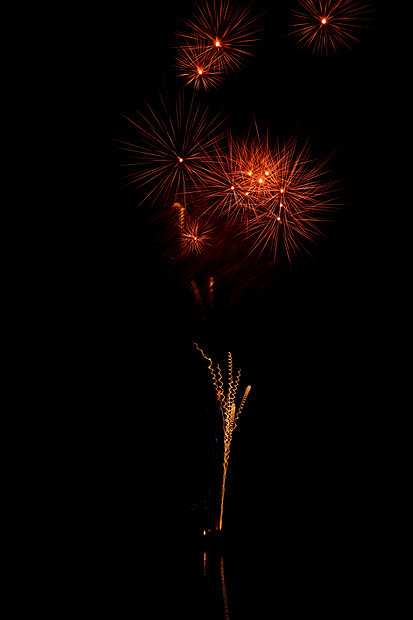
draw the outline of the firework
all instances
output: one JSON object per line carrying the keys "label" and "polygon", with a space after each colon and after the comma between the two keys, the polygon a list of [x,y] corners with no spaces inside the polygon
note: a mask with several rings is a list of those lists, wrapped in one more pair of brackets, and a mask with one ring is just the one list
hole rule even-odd
{"label": "firework", "polygon": [[224,77],[218,65],[215,61],[215,52],[211,53],[210,46],[206,44],[202,38],[198,38],[197,44],[183,45],[178,48],[176,56],[176,64],[179,76],[184,78],[187,85],[192,84],[197,89],[203,88],[206,92],[210,88],[217,88],[223,81]]}
{"label": "firework", "polygon": [[248,135],[245,139],[238,139],[228,132],[226,143],[226,149],[216,148],[213,156],[206,167],[207,172],[206,176],[212,209],[224,215],[229,222],[240,222],[245,227],[252,218],[256,218],[258,211],[263,209],[274,193],[274,184],[277,178],[278,170],[277,154],[269,145],[268,135],[264,138],[260,138],[257,131],[257,136]]}
{"label": "firework", "polygon": [[182,208],[186,208],[188,197],[197,192],[203,181],[205,161],[208,157],[208,152],[219,139],[217,131],[221,123],[216,116],[210,118],[208,108],[202,110],[194,101],[193,96],[188,103],[179,93],[172,105],[162,96],[159,112],[146,103],[146,114],[138,110],[136,120],[127,118],[136,132],[138,140],[136,144],[129,142],[121,142],[121,149],[128,153],[128,162],[124,164],[130,171],[126,176],[128,182],[144,189],[146,193],[144,200],[161,203],[161,205],[171,207],[175,203],[179,203]]}
{"label": "firework", "polygon": [[190,219],[184,226],[182,230],[181,241],[181,252],[182,256],[201,256],[207,248],[211,246],[213,238],[213,228],[207,224],[206,224],[200,219]]}
{"label": "firework", "polygon": [[197,87],[202,86],[206,89],[217,86],[225,76],[236,71],[242,67],[248,57],[252,55],[251,47],[258,40],[257,35],[258,29],[257,22],[258,18],[252,13],[251,5],[243,6],[233,4],[228,0],[204,0],[197,3],[195,11],[190,19],[184,21],[185,27],[183,32],[178,33],[179,41],[177,48],[176,63],[179,74],[186,79],[187,84],[192,83]]}
{"label": "firework", "polygon": [[252,251],[257,250],[261,252],[265,249],[269,250],[275,259],[281,238],[289,262],[293,255],[305,248],[305,241],[312,241],[321,234],[320,224],[328,219],[328,213],[336,206],[335,197],[338,182],[330,179],[326,165],[329,158],[318,160],[311,157],[308,142],[301,147],[296,139],[292,139],[283,147],[278,147],[273,153],[276,163],[268,198],[256,210],[256,217],[249,227],[248,236],[252,246]]}
{"label": "firework", "polygon": [[210,208],[213,214],[221,214],[231,226],[236,225],[236,234],[247,240],[250,254],[268,252],[275,260],[281,240],[289,260],[304,247],[304,241],[311,241],[321,234],[320,223],[326,219],[328,211],[333,209],[336,183],[329,178],[326,165],[328,158],[318,161],[311,157],[308,143],[300,148],[297,139],[292,139],[282,147],[270,143],[268,133],[261,137],[256,127],[256,132],[241,140],[228,134],[226,149],[217,148],[206,169],[205,181],[210,199]]}
{"label": "firework", "polygon": [[359,40],[358,34],[361,28],[365,27],[371,5],[355,0],[298,0],[299,10],[292,10],[292,33],[297,37],[299,45],[309,48],[318,53],[322,52],[326,53],[331,50],[335,52],[340,48],[345,47],[350,48],[353,43]]}
{"label": "firework", "polygon": [[227,391],[225,391],[221,368],[217,362],[215,372],[212,359],[207,357],[195,342],[195,346],[209,363],[208,368],[210,372],[222,416],[223,425],[224,441],[223,471],[219,522],[218,529],[222,531],[224,500],[228,467],[233,433],[236,427],[239,416],[244,406],[251,388],[250,384],[246,387],[242,398],[237,408],[235,400],[242,370],[238,370],[235,379],[233,374],[232,355],[228,351],[228,382]]}

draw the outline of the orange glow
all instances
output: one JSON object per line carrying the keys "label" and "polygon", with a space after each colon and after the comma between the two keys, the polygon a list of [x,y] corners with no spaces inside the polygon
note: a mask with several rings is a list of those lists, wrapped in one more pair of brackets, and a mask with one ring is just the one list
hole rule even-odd
{"label": "orange glow", "polygon": [[202,69],[198,69],[198,74],[200,75],[204,74],[203,73]]}
{"label": "orange glow", "polygon": [[248,172],[248,176],[252,176],[252,172],[250,172],[252,171]]}
{"label": "orange glow", "polygon": [[265,175],[268,176],[269,174],[269,172],[267,171],[265,171]]}
{"label": "orange glow", "polygon": [[179,162],[182,163],[183,162],[183,158],[179,158]]}
{"label": "orange glow", "polygon": [[233,186],[231,186],[231,190],[234,190],[236,188]]}
{"label": "orange glow", "polygon": [[259,183],[262,183],[263,181],[263,179],[261,178],[259,178]]}
{"label": "orange glow", "polygon": [[215,45],[216,47],[220,47],[221,45],[219,41],[220,40],[216,40]]}
{"label": "orange glow", "polygon": [[326,24],[327,21],[324,17],[321,21],[322,24]]}

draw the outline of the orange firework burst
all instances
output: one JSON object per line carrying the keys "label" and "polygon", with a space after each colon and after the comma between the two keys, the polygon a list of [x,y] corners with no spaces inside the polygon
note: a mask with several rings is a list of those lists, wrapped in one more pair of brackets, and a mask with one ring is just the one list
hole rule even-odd
{"label": "orange firework burst", "polygon": [[312,241],[321,234],[319,224],[327,219],[327,212],[333,210],[335,203],[334,198],[338,182],[330,179],[326,165],[329,158],[319,161],[311,157],[308,143],[299,148],[297,140],[293,138],[282,148],[277,148],[277,154],[273,153],[276,164],[272,181],[270,196],[257,207],[256,217],[249,227],[248,237],[252,244],[252,249],[270,250],[275,259],[280,239],[282,240],[288,259],[300,250],[305,248],[305,241]]}
{"label": "orange firework burst", "polygon": [[158,112],[147,103],[147,113],[137,112],[138,117],[135,121],[126,117],[136,130],[139,143],[121,142],[121,149],[129,153],[129,161],[123,165],[132,170],[126,177],[130,183],[147,189],[145,200],[150,198],[153,202],[161,201],[163,205],[171,206],[175,203],[182,203],[184,207],[187,197],[198,190],[203,182],[205,162],[208,158],[208,153],[219,140],[218,130],[220,123],[216,116],[211,119],[207,109],[202,110],[194,102],[193,98],[187,104],[182,96],[178,94],[172,106],[161,96],[161,106]]}
{"label": "orange firework burst", "polygon": [[336,182],[329,179],[326,167],[327,158],[321,161],[311,158],[308,143],[300,148],[296,139],[292,139],[283,147],[270,145],[268,134],[262,137],[257,133],[240,140],[228,134],[226,148],[216,147],[206,167],[204,180],[210,203],[209,208],[210,212],[223,215],[228,223],[237,227],[237,233],[246,238],[251,246],[251,252],[270,252],[275,260],[277,253],[279,241],[282,240],[288,259],[304,247],[303,242],[312,239],[321,234],[319,227],[320,222],[326,220],[326,213],[333,208]]}
{"label": "orange firework burst", "polygon": [[243,66],[247,57],[252,55],[251,47],[257,40],[257,17],[252,14],[251,5],[244,7],[230,3],[229,0],[214,0],[210,1],[197,2],[195,13],[185,23],[185,31],[178,34],[181,42],[178,47],[176,62],[180,75],[186,79],[186,83],[193,83],[197,88],[201,85],[205,88],[216,87],[227,74],[235,71]]}
{"label": "orange firework burst", "polygon": [[198,42],[191,45],[184,45],[179,48],[177,52],[176,61],[180,76],[186,79],[186,84],[192,84],[197,89],[204,88],[206,92],[210,87],[215,88],[223,81],[223,75],[215,61],[215,54],[211,53],[211,46],[206,44],[204,39],[198,37]]}
{"label": "orange firework burst", "polygon": [[277,176],[277,159],[269,144],[267,135],[263,140],[258,136],[249,136],[242,141],[228,133],[226,149],[216,148],[211,163],[207,177],[208,181],[209,194],[213,208],[223,213],[230,222],[241,221],[245,224],[252,217],[256,217],[258,210],[264,208],[267,202],[272,199],[275,180]]}
{"label": "orange firework burst", "polygon": [[201,256],[210,245],[211,247],[213,236],[212,237],[213,229],[208,223],[198,218],[191,217],[187,219],[182,231],[180,242],[181,256]]}
{"label": "orange firework burst", "polygon": [[371,5],[355,0],[297,0],[301,10],[292,11],[293,20],[292,27],[292,32],[297,38],[301,46],[310,48],[315,52],[327,52],[331,50],[335,51],[342,47],[351,48],[351,44],[359,40],[358,32],[365,24]]}

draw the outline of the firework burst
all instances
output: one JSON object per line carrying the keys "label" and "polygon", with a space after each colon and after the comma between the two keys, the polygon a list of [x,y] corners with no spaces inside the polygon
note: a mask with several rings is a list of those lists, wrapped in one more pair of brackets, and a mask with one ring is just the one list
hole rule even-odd
{"label": "firework burst", "polygon": [[259,30],[257,23],[258,18],[252,12],[251,5],[243,6],[233,4],[228,0],[205,0],[197,3],[195,11],[190,19],[184,21],[185,28],[183,32],[178,33],[179,41],[177,48],[176,63],[179,74],[186,79],[187,84],[191,83],[198,87],[202,85],[205,89],[217,86],[225,76],[240,69],[245,63],[247,58],[252,55],[251,48],[258,39],[257,34]]}
{"label": "firework burst", "polygon": [[275,260],[279,247],[279,241],[282,241],[288,260],[304,248],[304,242],[313,240],[321,233],[319,224],[327,218],[327,212],[333,209],[336,183],[329,178],[326,166],[328,158],[318,161],[311,157],[308,143],[301,147],[296,139],[292,139],[284,146],[272,145],[267,134],[263,137],[257,132],[241,140],[228,133],[226,149],[216,148],[205,178],[212,213],[220,213],[230,225],[236,225],[237,233],[246,239],[250,247],[250,254],[268,252]]}
{"label": "firework burst", "polygon": [[316,160],[311,156],[308,142],[301,147],[296,139],[292,139],[283,147],[279,147],[273,153],[276,163],[268,198],[257,207],[256,216],[248,231],[248,236],[252,244],[252,251],[257,250],[262,252],[266,249],[270,251],[275,259],[281,238],[289,261],[293,255],[304,249],[306,241],[314,241],[316,237],[322,234],[320,224],[328,219],[328,213],[336,206],[335,197],[338,183],[331,179],[326,165],[329,157],[322,160]]}
{"label": "firework burst", "polygon": [[264,208],[268,201],[272,199],[274,187],[278,173],[278,164],[276,154],[269,144],[268,135],[264,138],[260,138],[257,131],[257,136],[248,135],[246,139],[238,139],[228,132],[225,149],[219,148],[215,149],[214,155],[210,162],[207,176],[209,192],[212,208],[224,214],[229,223],[239,222],[245,226],[251,218],[257,217],[258,211]]}
{"label": "firework burst", "polygon": [[138,140],[136,144],[129,142],[121,142],[121,149],[128,153],[128,162],[124,165],[131,171],[125,176],[128,182],[146,190],[145,200],[150,200],[170,207],[175,203],[180,203],[185,208],[188,197],[197,192],[202,184],[203,180],[205,163],[208,159],[208,153],[219,140],[217,132],[221,122],[217,116],[210,118],[208,108],[203,110],[195,104],[193,96],[188,104],[182,95],[178,95],[172,105],[162,96],[159,112],[146,103],[146,114],[138,110],[136,120],[127,119],[135,129]]}
{"label": "firework burst", "polygon": [[308,48],[317,53],[335,51],[343,47],[351,48],[351,45],[359,40],[359,32],[361,28],[365,27],[372,5],[356,0],[298,0],[299,9],[291,11],[292,19],[292,34],[297,37],[299,45]]}
{"label": "firework burst", "polygon": [[200,257],[207,249],[211,247],[213,240],[213,227],[201,219],[188,219],[183,228],[180,241],[180,253],[183,257],[188,256],[195,256]]}

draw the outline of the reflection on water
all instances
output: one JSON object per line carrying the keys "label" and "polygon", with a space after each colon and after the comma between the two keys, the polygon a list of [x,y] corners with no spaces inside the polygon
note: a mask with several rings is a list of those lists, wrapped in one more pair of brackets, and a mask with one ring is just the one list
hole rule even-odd
{"label": "reflection on water", "polygon": [[221,584],[221,585],[224,609],[224,616],[226,620],[230,618],[229,614],[228,601],[227,589],[226,587],[224,567],[224,559],[222,555],[221,554],[220,561]]}
{"label": "reflection on water", "polygon": [[[204,610],[210,608],[210,613],[216,614],[210,617],[221,618],[227,620],[231,620],[230,609],[231,607],[229,597],[225,574],[224,561],[224,557],[222,552],[217,552],[203,551],[201,557],[202,573],[205,599],[204,600]],[[211,610],[211,601],[216,603]],[[219,616],[215,615],[219,612]]]}

